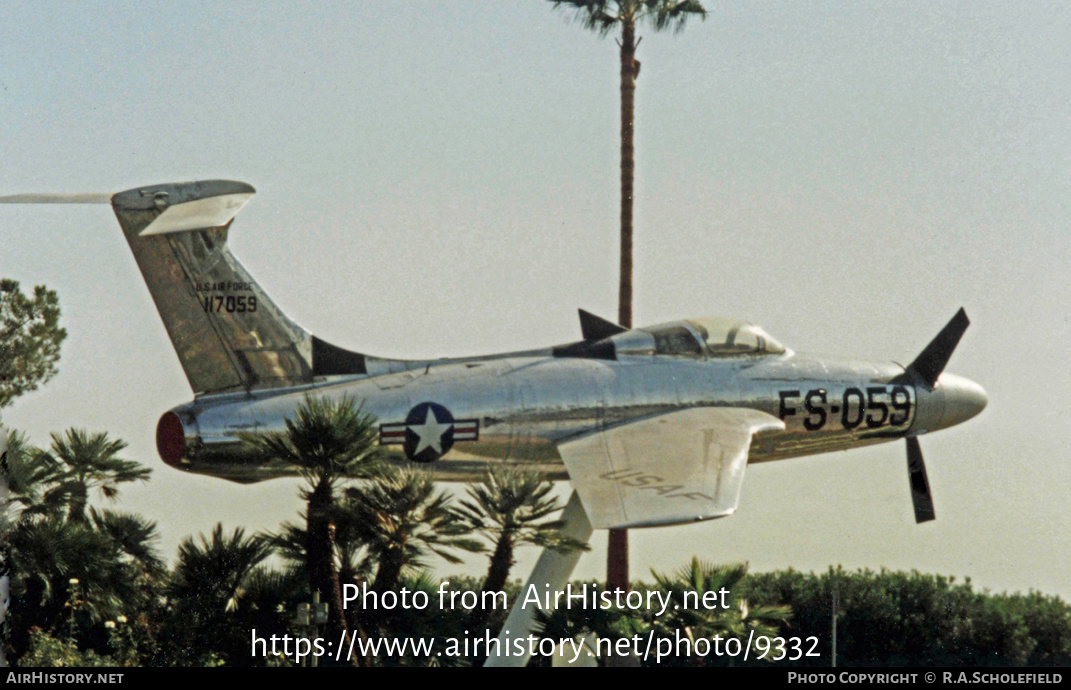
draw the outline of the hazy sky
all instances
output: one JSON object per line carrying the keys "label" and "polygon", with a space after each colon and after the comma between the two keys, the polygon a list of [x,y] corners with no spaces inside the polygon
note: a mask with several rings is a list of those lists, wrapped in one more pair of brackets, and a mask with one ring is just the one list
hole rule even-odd
{"label": "hazy sky", "polygon": [[[693,554],[715,562],[748,560],[755,570],[884,567],[966,576],[990,590],[1039,590],[1071,598],[1071,403],[1071,232],[1071,7],[1057,2],[720,2],[678,36],[644,32],[638,55],[635,323],[714,314],[752,319],[795,350],[909,362],[961,305],[973,322],[948,368],[986,386],[991,404],[975,421],[922,439],[939,519],[919,527],[913,522],[903,443],[751,467],[736,516],[702,525],[632,532],[633,576],[676,567]],[[112,192],[155,183],[219,177],[247,181],[259,192],[232,227],[231,247],[292,319],[329,342],[381,356],[424,357],[487,353],[567,342],[578,337],[577,306],[613,318],[617,286],[618,85],[616,44],[582,29],[545,2],[428,2],[395,3],[5,3],[0,30],[0,195],[43,191]],[[156,456],[153,433],[160,414],[192,395],[109,206],[1,206],[0,275],[58,290],[67,331],[58,378],[4,411],[4,421],[45,446],[49,433],[73,426],[106,431],[131,443],[126,455],[154,468],[151,484],[124,490],[120,506],[158,520],[168,557],[183,536],[223,525],[271,529],[300,510],[295,483],[283,480],[247,487],[170,470]],[[605,538],[598,534],[577,575],[601,575]]]}

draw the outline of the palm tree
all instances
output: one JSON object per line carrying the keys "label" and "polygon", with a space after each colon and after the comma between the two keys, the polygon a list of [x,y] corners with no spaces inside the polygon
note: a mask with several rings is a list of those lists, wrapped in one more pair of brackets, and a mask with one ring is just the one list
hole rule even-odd
{"label": "palm tree", "polygon": [[255,567],[270,555],[271,549],[266,541],[255,536],[246,537],[243,528],[236,528],[231,536],[224,536],[222,524],[218,522],[209,538],[201,534],[199,543],[191,537],[184,538],[179,547],[177,561],[169,588],[171,598],[188,601],[195,600],[204,608],[220,612],[234,609],[243,592],[245,581]]}
{"label": "palm tree", "polygon": [[[630,617],[636,614],[635,609],[620,609],[612,607],[560,607],[548,612],[538,608],[535,613],[535,632],[539,637],[558,641],[583,637],[593,633],[598,637],[614,641],[632,636],[634,628],[638,627],[636,622]],[[591,582],[594,588],[598,583]]]}
{"label": "palm tree", "polygon": [[[731,637],[747,641],[752,630],[756,637],[772,638],[779,635],[781,627],[788,622],[792,612],[788,606],[778,605],[749,606],[748,602],[738,595],[748,570],[747,564],[713,566],[694,557],[689,564],[679,569],[675,575],[654,574],[657,585],[669,593],[676,606],[670,606],[664,616],[652,619],[650,625],[660,637],[673,637],[680,631],[694,644],[698,638]],[[693,665],[702,665],[704,657],[697,655],[694,646],[692,655],[681,660]],[[710,602],[717,602],[716,606],[703,605],[706,593],[712,593]]]}
{"label": "palm tree", "polygon": [[[463,608],[441,608],[434,605],[422,608],[414,606],[408,607],[399,606],[393,609],[389,617],[379,617],[379,634],[386,637],[432,640],[432,650],[441,650],[457,641],[458,632],[464,630],[466,614]],[[448,666],[457,667],[470,665],[471,659],[462,654],[444,654],[433,651],[421,655],[415,645],[410,650],[401,649],[401,654],[380,656],[376,659],[367,659],[367,665],[390,666]],[[401,575],[396,586],[408,590],[414,598],[419,593],[430,601],[436,601],[441,581],[426,569]]]}
{"label": "palm tree", "polygon": [[426,566],[426,558],[432,553],[451,563],[461,562],[454,552],[458,550],[476,552],[483,550],[480,542],[469,537],[471,529],[464,518],[452,508],[450,495],[437,488],[430,475],[424,471],[406,469],[384,473],[358,488],[348,489],[344,507],[353,530],[364,543],[369,555],[378,565],[372,587],[378,594],[393,589],[405,568],[421,568]]}
{"label": "palm tree", "polygon": [[87,627],[121,615],[132,615],[151,604],[156,594],[142,576],[142,569],[124,558],[118,544],[105,533],[95,530],[87,523],[64,520],[57,516],[38,516],[20,520],[8,536],[12,559],[11,596],[20,603],[13,611],[13,644],[17,650],[27,643],[26,631],[35,626],[51,634],[66,630],[72,634],[81,634]]}
{"label": "palm tree", "polygon": [[56,476],[52,479],[57,489],[65,495],[68,507],[67,520],[75,522],[85,523],[89,492],[96,487],[106,498],[113,499],[117,496],[120,484],[136,481],[147,481],[152,471],[137,462],[116,457],[128,445],[120,439],[110,439],[106,431],[91,435],[83,429],[70,428],[63,437],[53,432],[49,456],[57,465]]}
{"label": "palm tree", "polygon": [[[540,611],[536,613],[537,633],[542,637],[558,640],[594,634],[612,641],[636,637],[672,640],[673,657],[661,656],[660,665],[716,665],[725,662],[696,643],[702,638],[735,638],[746,646],[753,630],[755,638],[780,636],[791,615],[790,607],[782,605],[750,605],[739,593],[746,589],[744,582],[748,568],[747,564],[713,565],[694,559],[671,576],[653,572],[657,588],[669,595],[669,607],[660,617],[655,609],[609,608],[560,608],[550,613]],[[691,645],[677,644],[679,637],[687,638]],[[765,655],[764,659],[773,661],[774,655]],[[759,656],[756,648],[751,656]]]}
{"label": "palm tree", "polygon": [[[563,521],[548,518],[563,507],[552,493],[554,487],[552,482],[540,473],[500,465],[492,468],[480,484],[470,486],[468,491],[470,498],[462,502],[460,512],[470,524],[471,528],[494,544],[488,572],[482,587],[483,592],[497,592],[502,590],[515,563],[514,550],[519,546],[530,544],[563,552],[587,549],[587,544],[562,534]],[[473,613],[468,629],[476,630],[485,626],[491,609],[477,608]]]}
{"label": "palm tree", "polygon": [[210,536],[201,535],[199,541],[189,536],[181,542],[171,581],[167,589],[169,604],[160,637],[166,648],[160,651],[167,662],[185,665],[206,663],[205,655],[220,651],[239,662],[248,660],[249,628],[238,621],[235,615],[258,576],[258,567],[271,553],[271,547],[266,540],[256,536],[247,537],[243,529],[238,527],[231,535],[224,534],[222,523],[217,523]]}
{"label": "palm tree", "polygon": [[634,56],[640,40],[636,35],[637,26],[645,23],[655,31],[670,29],[680,33],[690,17],[695,16],[705,19],[706,11],[699,0],[550,0],[556,8],[568,11],[586,28],[597,32],[604,37],[620,29],[621,157],[621,261],[618,322],[623,326],[631,328],[632,282],[632,221],[634,161],[634,107],[635,85],[641,65]]}
{"label": "palm tree", "polygon": [[[120,483],[148,478],[150,470],[115,456],[126,445],[102,433],[91,436],[85,432],[71,429],[64,438],[54,433],[51,454],[32,447],[21,434],[10,434],[5,474],[11,493],[3,508],[5,520],[10,519],[14,525],[3,541],[6,556],[15,566],[11,587],[20,602],[16,615],[22,631],[37,626],[48,632],[58,632],[62,626],[70,636],[83,636],[82,642],[94,643],[90,628],[119,615],[132,616],[154,607],[166,571],[154,548],[156,525],[138,515],[87,508],[89,490],[99,487],[107,497],[115,497]],[[20,631],[15,638],[16,649],[24,646],[27,638]]]}
{"label": "palm tree", "polygon": [[62,516],[67,505],[65,493],[53,483],[61,472],[59,463],[48,454],[32,446],[22,432],[11,431],[8,435],[8,448],[5,458],[4,477],[10,495],[4,508],[7,519],[12,522],[38,515]]}
{"label": "palm tree", "polygon": [[166,569],[164,563],[157,554],[154,544],[159,538],[156,523],[135,513],[125,513],[108,510],[99,511],[90,507],[89,514],[91,523],[97,532],[107,535],[123,554],[122,558],[138,566],[143,572],[145,577],[154,578],[162,578]]}
{"label": "palm tree", "polygon": [[366,476],[375,468],[381,457],[377,429],[373,416],[362,412],[351,397],[334,400],[308,396],[297,410],[294,418],[286,420],[286,431],[263,434],[242,434],[242,441],[260,460],[281,462],[297,467],[306,483],[301,496],[306,502],[306,555],[307,573],[311,590],[320,594],[321,600],[330,604],[333,633],[345,628],[340,585],[334,559],[333,537],[335,520],[336,485],[344,478]]}
{"label": "palm tree", "polygon": [[[680,33],[690,16],[705,18],[707,12],[699,0],[550,0],[556,8],[569,11],[585,28],[596,31],[604,37],[620,28],[619,50],[620,64],[621,130],[620,165],[620,247],[619,324],[627,328],[632,326],[632,276],[634,157],[634,111],[635,85],[640,69],[640,63],[635,57],[639,40],[636,35],[637,25],[645,23],[655,31],[670,29]],[[609,534],[608,569],[607,582],[609,586],[624,590],[628,585],[628,546],[626,530],[612,529]]]}
{"label": "palm tree", "polygon": [[[335,529],[333,543],[335,560],[339,581],[343,583],[351,583],[361,578],[368,579],[372,574],[372,564],[366,556],[366,548],[350,519],[345,514],[344,507],[336,506],[334,519]],[[308,541],[306,525],[287,522],[281,524],[279,531],[271,534],[267,537],[275,552],[303,573],[308,571],[308,563],[306,546]]]}

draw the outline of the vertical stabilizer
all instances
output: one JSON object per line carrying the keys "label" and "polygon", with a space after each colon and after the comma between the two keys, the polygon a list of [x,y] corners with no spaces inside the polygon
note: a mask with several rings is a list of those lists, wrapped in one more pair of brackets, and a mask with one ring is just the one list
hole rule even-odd
{"label": "vertical stabilizer", "polygon": [[289,319],[270,299],[227,248],[228,229],[235,215],[256,193],[252,186],[239,182],[214,180],[176,184],[166,184],[124,191],[111,197],[112,206],[195,394],[230,392],[294,385],[312,380],[313,337]]}

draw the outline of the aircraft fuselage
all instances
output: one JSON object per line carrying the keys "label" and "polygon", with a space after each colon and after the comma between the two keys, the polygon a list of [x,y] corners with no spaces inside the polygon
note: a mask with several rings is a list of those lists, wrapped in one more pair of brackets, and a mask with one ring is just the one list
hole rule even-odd
{"label": "aircraft fuselage", "polygon": [[[615,360],[553,357],[549,352],[541,355],[417,363],[406,371],[246,394],[207,395],[171,411],[182,423],[185,451],[180,459],[164,458],[181,469],[247,482],[293,473],[293,468],[266,467],[245,462],[239,433],[280,431],[306,396],[349,397],[375,416],[381,427],[381,443],[404,451],[406,436],[425,442],[420,457],[441,479],[467,481],[480,477],[488,462],[502,461],[532,466],[559,478],[567,478],[555,444],[569,438],[684,408],[715,407],[753,408],[782,420],[786,429],[760,432],[753,442],[748,462],[761,462],[845,449],[892,440],[956,424],[976,414],[985,403],[979,386],[945,373],[932,391],[916,384],[899,364],[823,358],[793,353],[735,358],[692,358],[652,355],[619,357]],[[435,426],[429,426],[426,403],[431,403]]]}

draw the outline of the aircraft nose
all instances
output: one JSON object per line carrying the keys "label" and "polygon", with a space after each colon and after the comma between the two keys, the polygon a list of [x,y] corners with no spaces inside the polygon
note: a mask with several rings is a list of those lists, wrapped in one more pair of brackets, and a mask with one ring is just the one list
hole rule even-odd
{"label": "aircraft nose", "polygon": [[938,380],[938,388],[943,390],[944,405],[943,426],[948,427],[959,424],[978,415],[987,406],[988,398],[983,388],[978,384],[966,378],[950,374],[942,374]]}
{"label": "aircraft nose", "polygon": [[913,430],[919,434],[946,428],[959,424],[977,415],[986,407],[988,399],[984,389],[976,383],[966,378],[943,372],[932,389],[917,384],[918,403]]}

